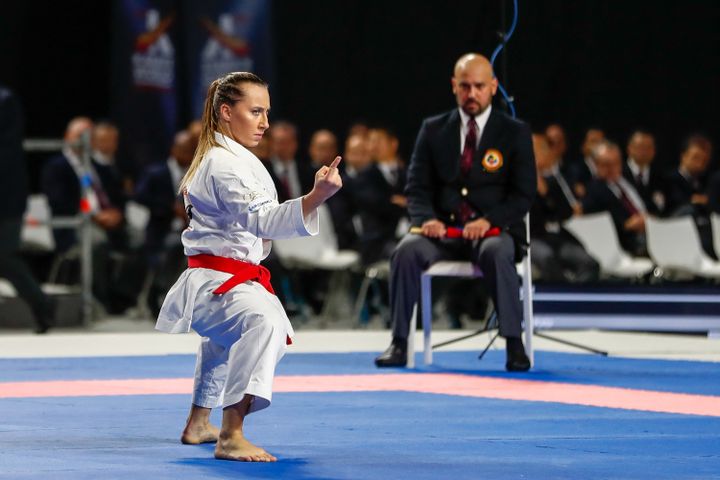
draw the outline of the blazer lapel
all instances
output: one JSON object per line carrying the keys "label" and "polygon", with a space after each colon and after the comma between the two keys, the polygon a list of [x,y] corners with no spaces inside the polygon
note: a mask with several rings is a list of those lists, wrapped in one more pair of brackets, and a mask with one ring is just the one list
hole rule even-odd
{"label": "blazer lapel", "polygon": [[441,145],[445,146],[446,151],[444,162],[447,162],[440,171],[447,170],[451,179],[459,176],[461,155],[460,134],[460,115],[457,109],[453,109],[449,114],[448,118],[440,133],[441,141]]}
{"label": "blazer lapel", "polygon": [[478,148],[476,152],[474,162],[482,159],[487,149],[492,148],[496,148],[499,147],[491,142],[497,141],[498,137],[500,124],[499,119],[499,115],[494,107],[483,130]]}

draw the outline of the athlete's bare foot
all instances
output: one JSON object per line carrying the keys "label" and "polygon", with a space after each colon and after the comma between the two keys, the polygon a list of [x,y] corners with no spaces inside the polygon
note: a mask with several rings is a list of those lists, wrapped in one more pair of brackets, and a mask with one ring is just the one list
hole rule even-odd
{"label": "athlete's bare foot", "polygon": [[278,459],[263,449],[251,443],[241,434],[236,432],[229,436],[221,435],[216,446],[214,456],[218,459],[239,461],[248,462],[274,462]]}
{"label": "athlete's bare foot", "polygon": [[215,443],[218,439],[219,433],[219,429],[215,426],[209,423],[202,425],[193,425],[189,423],[187,424],[183,432],[181,438],[181,443],[186,444],[195,445],[205,443]]}
{"label": "athlete's bare foot", "polygon": [[184,430],[181,436],[181,443],[194,445],[204,443],[213,443],[217,441],[219,434],[219,429],[209,422],[211,410],[210,408],[201,407],[193,404]]}

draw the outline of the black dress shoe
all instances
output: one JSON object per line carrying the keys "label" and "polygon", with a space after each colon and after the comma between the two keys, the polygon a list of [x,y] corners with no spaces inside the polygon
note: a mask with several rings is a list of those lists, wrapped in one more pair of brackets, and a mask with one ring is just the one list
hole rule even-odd
{"label": "black dress shoe", "polygon": [[512,352],[508,351],[507,353],[506,370],[513,372],[524,372],[529,370],[531,365],[530,360],[524,352]]}
{"label": "black dress shoe", "polygon": [[379,356],[375,360],[375,365],[378,367],[402,367],[406,365],[407,361],[407,347],[399,345],[395,343],[391,343],[391,345]]}
{"label": "black dress shoe", "polygon": [[513,372],[524,372],[529,370],[531,365],[530,361],[526,354],[522,341],[519,337],[508,337],[506,340],[506,370]]}

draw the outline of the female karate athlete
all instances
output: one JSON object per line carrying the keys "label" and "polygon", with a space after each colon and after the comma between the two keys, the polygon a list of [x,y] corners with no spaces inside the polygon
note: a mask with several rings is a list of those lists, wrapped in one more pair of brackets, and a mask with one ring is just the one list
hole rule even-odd
{"label": "female karate athlete", "polygon": [[[278,204],[276,191],[270,175],[261,163],[247,148],[256,146],[269,126],[268,117],[270,102],[267,84],[253,73],[235,72],[215,80],[209,88],[202,118],[202,134],[191,165],[180,184],[190,224],[181,236],[189,266],[168,293],[158,317],[156,329],[171,333],[188,332],[192,327],[202,338],[197,357],[191,411],[180,441],[189,444],[216,442],[215,458],[245,461],[276,461],[275,457],[249,442],[243,434],[243,421],[248,414],[266,408],[271,402],[274,371],[293,335],[292,327],[277,297],[273,294],[268,271],[258,264],[269,254],[272,239],[313,235],[318,233],[318,206],[339,190],[342,184],[338,171],[339,157],[328,167],[322,167],[316,174],[313,189],[305,196]],[[208,423],[211,408],[223,406],[221,430]]]}

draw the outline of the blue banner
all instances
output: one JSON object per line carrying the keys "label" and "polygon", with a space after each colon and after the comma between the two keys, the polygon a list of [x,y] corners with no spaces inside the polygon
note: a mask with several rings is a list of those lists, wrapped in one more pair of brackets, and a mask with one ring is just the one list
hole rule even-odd
{"label": "blue banner", "polygon": [[204,1],[184,0],[182,9],[184,16],[183,33],[187,54],[187,78],[189,82],[191,105],[190,111],[195,118],[200,118],[208,87],[213,80],[227,73],[237,71],[247,71],[255,73],[268,82],[272,83],[272,50],[270,28],[270,0],[208,0]]}
{"label": "blue banner", "polygon": [[121,134],[122,156],[131,167],[129,173],[136,173],[149,163],[162,161],[167,157],[170,143],[175,132],[178,114],[177,39],[178,16],[174,0],[116,0],[114,13],[113,96],[113,116],[118,124]]}

